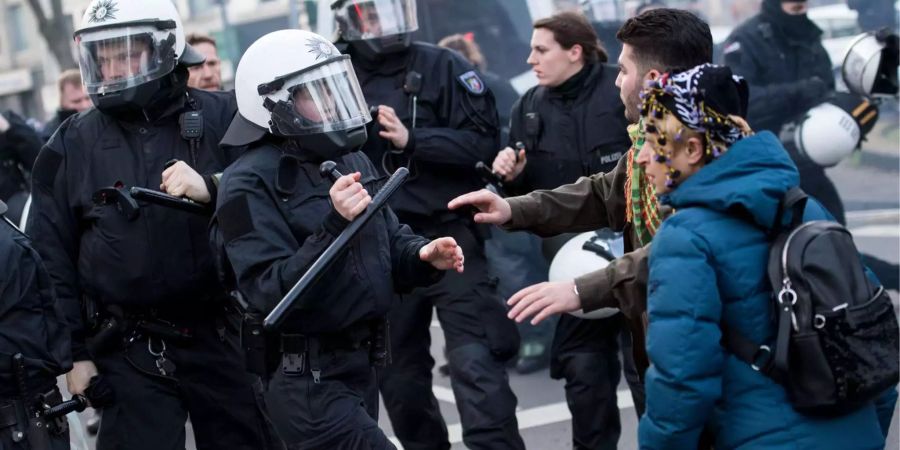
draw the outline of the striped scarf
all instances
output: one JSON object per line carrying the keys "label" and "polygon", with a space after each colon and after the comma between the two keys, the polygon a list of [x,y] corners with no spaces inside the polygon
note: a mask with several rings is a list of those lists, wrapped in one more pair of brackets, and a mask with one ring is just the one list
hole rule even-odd
{"label": "striped scarf", "polygon": [[637,124],[630,125],[627,130],[633,144],[627,155],[628,161],[628,176],[625,184],[626,204],[626,217],[628,222],[632,223],[636,235],[641,246],[649,244],[658,228],[661,221],[659,210],[659,204],[655,194],[655,189],[648,181],[644,174],[643,170],[636,160],[640,149],[643,145],[645,137],[643,126],[643,120]]}

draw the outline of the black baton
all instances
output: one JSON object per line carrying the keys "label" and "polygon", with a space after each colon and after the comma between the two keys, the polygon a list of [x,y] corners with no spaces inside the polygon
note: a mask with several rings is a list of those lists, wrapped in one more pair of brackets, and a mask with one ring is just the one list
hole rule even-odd
{"label": "black baton", "polygon": [[[377,193],[362,215],[355,218],[335,239],[313,263],[310,267],[270,313],[265,319],[263,325],[266,330],[273,330],[279,328],[296,301],[324,274],[350,242],[375,214],[379,212],[387,203],[391,196],[397,192],[409,176],[408,169],[401,167],[394,172],[385,184]],[[319,169],[329,175],[335,172],[334,164],[326,161]]]}
{"label": "black baton", "polygon": [[186,198],[174,196],[160,191],[139,187],[131,187],[129,191],[132,198],[154,204],[196,214],[206,216],[211,216],[214,210],[208,205],[202,204]]}

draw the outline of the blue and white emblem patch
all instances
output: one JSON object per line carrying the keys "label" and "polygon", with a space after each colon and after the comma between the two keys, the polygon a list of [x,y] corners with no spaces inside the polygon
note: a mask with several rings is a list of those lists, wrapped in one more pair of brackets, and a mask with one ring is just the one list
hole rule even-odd
{"label": "blue and white emblem patch", "polygon": [[469,71],[457,77],[458,79],[468,92],[474,95],[480,95],[484,94],[486,87],[479,75],[474,71]]}

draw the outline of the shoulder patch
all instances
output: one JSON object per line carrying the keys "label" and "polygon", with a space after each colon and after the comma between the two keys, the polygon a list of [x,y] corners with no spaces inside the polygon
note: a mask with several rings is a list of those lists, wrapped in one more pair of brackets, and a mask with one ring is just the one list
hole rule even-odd
{"label": "shoulder patch", "polygon": [[33,169],[33,182],[48,188],[53,186],[59,169],[63,159],[61,154],[45,146],[39,154],[35,162]]}
{"label": "shoulder patch", "polygon": [[226,201],[217,211],[216,216],[223,239],[226,244],[253,231],[253,226],[247,197],[244,195]]}
{"label": "shoulder patch", "polygon": [[476,71],[472,70],[464,73],[457,78],[458,80],[468,92],[474,95],[482,95],[486,92],[486,87],[483,81]]}

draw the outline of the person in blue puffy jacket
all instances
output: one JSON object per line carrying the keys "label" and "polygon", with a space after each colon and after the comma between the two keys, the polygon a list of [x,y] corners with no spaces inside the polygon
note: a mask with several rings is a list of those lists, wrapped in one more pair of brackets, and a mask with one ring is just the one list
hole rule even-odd
{"label": "person in blue puffy jacket", "polygon": [[[772,226],[779,202],[786,191],[799,184],[798,171],[775,136],[769,132],[753,133],[742,116],[746,109],[748,84],[725,66],[702,65],[683,72],[664,75],[644,89],[642,111],[648,136],[638,158],[655,187],[662,203],[676,210],[663,224],[654,239],[649,262],[648,303],[649,324],[647,344],[651,365],[646,377],[647,408],[638,428],[641,449],[697,449],[704,428],[717,449],[882,449],[897,395],[893,388],[875,402],[841,417],[822,419],[801,415],[791,407],[784,388],[722,348],[720,323],[725,322],[756,342],[772,342],[776,333],[772,312],[771,291],[765,274],[770,246],[765,230]],[[809,201],[804,216],[805,220],[831,219],[818,202]]]}

